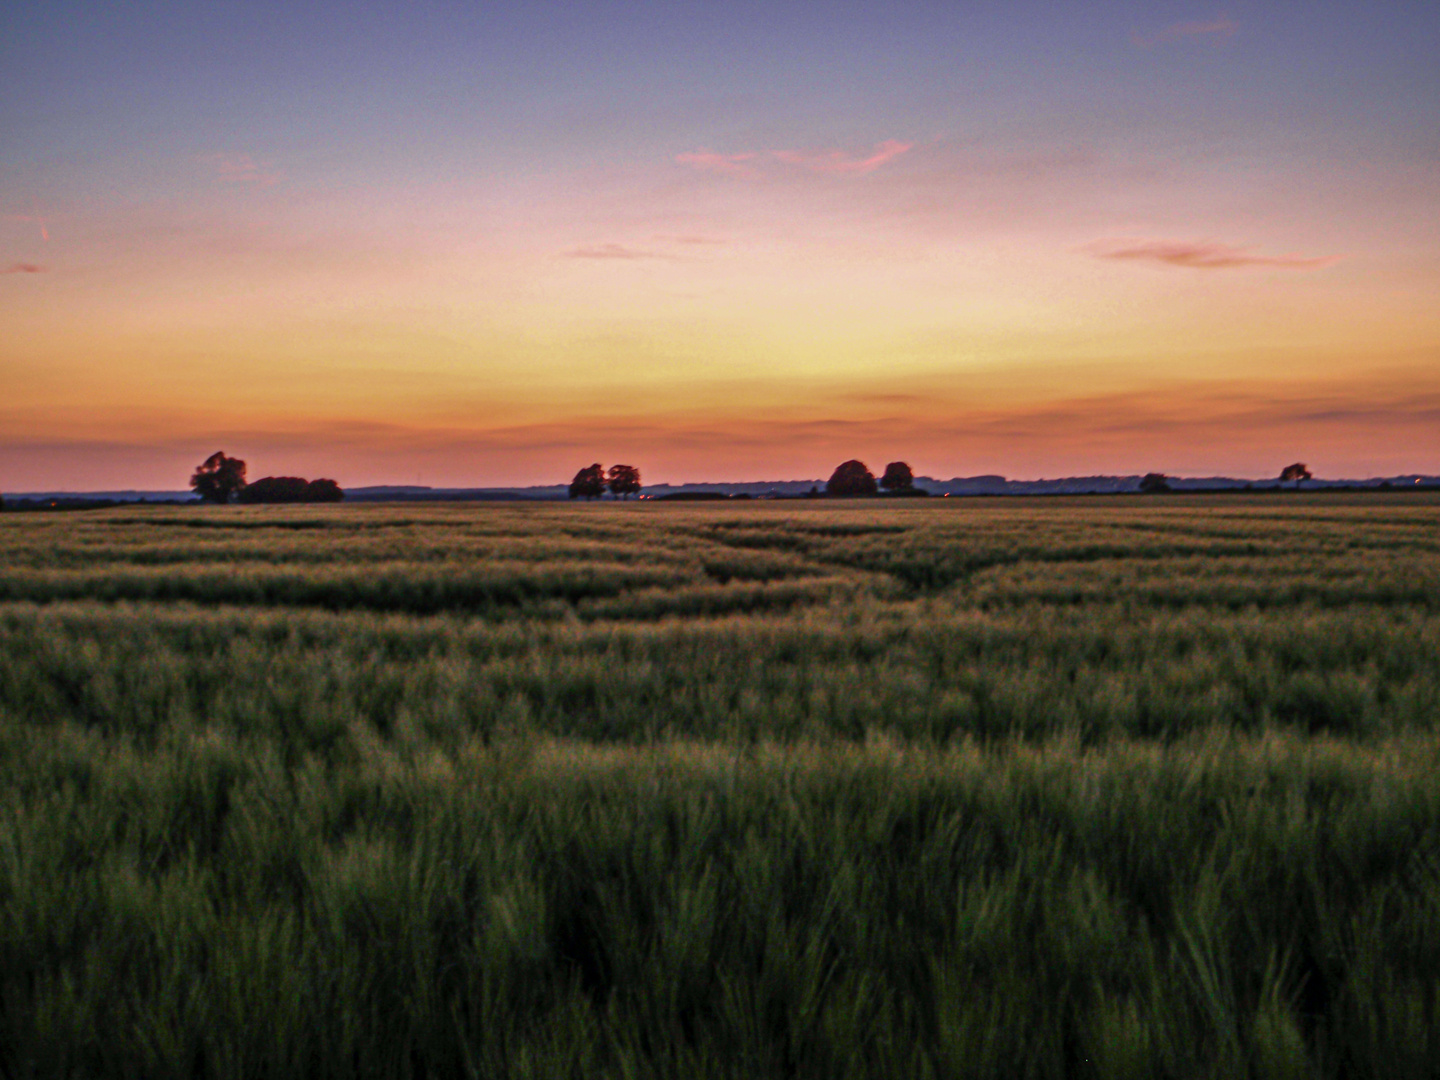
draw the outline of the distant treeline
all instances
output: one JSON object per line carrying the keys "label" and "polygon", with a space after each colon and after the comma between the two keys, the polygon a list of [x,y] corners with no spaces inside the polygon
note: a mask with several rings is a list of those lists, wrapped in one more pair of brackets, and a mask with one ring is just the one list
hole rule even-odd
{"label": "distant treeline", "polygon": [[242,460],[229,457],[222,451],[217,451],[198,467],[190,481],[192,488],[203,501],[225,504],[233,500],[249,504],[276,503],[317,503],[338,502],[344,500],[344,492],[333,479],[318,479],[311,481],[297,477],[266,477],[251,483],[246,482],[246,463]]}
{"label": "distant treeline", "polygon": [[[1055,480],[1011,481],[1002,476],[983,476],[945,480],[916,476],[907,461],[889,462],[879,478],[858,458],[839,464],[822,486],[818,481],[805,490],[802,482],[782,481],[770,484],[711,484],[659,485],[641,498],[672,501],[709,501],[743,497],[774,499],[809,498],[924,497],[934,495],[996,496],[1005,495],[1043,496],[1070,495],[1258,493],[1301,490],[1378,491],[1407,490],[1435,486],[1436,478],[1415,476],[1358,481],[1316,480],[1302,461],[1285,466],[1274,480],[1245,481],[1226,478],[1184,479],[1157,472],[1131,476],[1070,477]],[[619,499],[641,491],[639,469],[626,465],[613,466],[608,474],[598,462],[580,470],[568,487],[569,498],[597,499],[608,493]],[[528,493],[542,489],[526,489],[525,497],[546,497]]]}
{"label": "distant treeline", "polygon": [[[912,469],[906,462],[891,462],[879,482],[864,464],[857,460],[849,460],[838,466],[821,492],[817,484],[801,497],[849,497],[875,495],[882,489],[889,495],[927,496],[928,492],[915,486]],[[627,498],[642,490],[641,474],[637,467],[622,464],[611,466],[608,472],[597,462],[578,471],[568,488],[569,498],[599,499],[608,491],[614,498]],[[709,501],[728,498],[750,498],[752,494],[711,491],[684,491],[669,493],[657,498],[673,501]]]}

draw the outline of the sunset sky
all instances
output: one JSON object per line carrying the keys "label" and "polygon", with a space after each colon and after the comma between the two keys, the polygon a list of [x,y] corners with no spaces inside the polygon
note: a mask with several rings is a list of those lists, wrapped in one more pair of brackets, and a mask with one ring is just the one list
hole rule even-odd
{"label": "sunset sky", "polygon": [[841,459],[907,460],[919,475],[1145,473],[1269,477],[1297,459],[1325,478],[1440,470],[1440,4],[832,3],[66,3],[0,5],[0,491],[183,488],[194,465],[217,448],[248,460],[251,474],[329,475],[344,484],[514,485],[565,482],[589,461],[636,463],[648,483],[825,477]]}

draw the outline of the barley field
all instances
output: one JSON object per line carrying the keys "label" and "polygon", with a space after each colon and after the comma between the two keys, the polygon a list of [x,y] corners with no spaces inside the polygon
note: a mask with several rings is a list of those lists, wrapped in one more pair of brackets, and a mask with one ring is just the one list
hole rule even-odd
{"label": "barley field", "polygon": [[0,1077],[1437,1077],[1440,1063],[1440,499],[1431,494],[1257,496],[592,505],[457,504],[201,508],[127,507],[81,514],[0,514]]}

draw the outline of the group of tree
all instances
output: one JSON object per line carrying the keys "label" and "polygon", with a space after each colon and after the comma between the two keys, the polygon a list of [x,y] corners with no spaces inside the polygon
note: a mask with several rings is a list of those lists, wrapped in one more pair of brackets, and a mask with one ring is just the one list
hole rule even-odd
{"label": "group of tree", "polygon": [[641,476],[638,468],[631,465],[619,464],[611,466],[607,472],[600,463],[595,463],[578,471],[568,489],[570,498],[601,498],[607,490],[616,498],[626,498],[641,491]]}
{"label": "group of tree", "polygon": [[[826,485],[825,495],[840,497],[876,495],[880,489],[895,495],[924,495],[924,491],[915,487],[912,469],[906,462],[890,462],[879,482],[862,461],[850,460],[837,467]],[[640,472],[635,466],[621,464],[612,466],[607,471],[599,462],[578,470],[568,489],[569,497],[594,499],[603,497],[607,491],[615,498],[625,498],[642,490]]]}
{"label": "group of tree", "polygon": [[298,477],[265,477],[252,483],[246,482],[246,462],[218,451],[204,461],[191,477],[190,486],[201,499],[209,503],[226,504],[233,500],[248,504],[277,503],[322,503],[343,501],[344,493],[336,481],[329,479],[306,480]]}
{"label": "group of tree", "polygon": [[[1168,476],[1162,473],[1152,472],[1147,474],[1139,481],[1139,491],[1148,494],[1158,494],[1172,491]],[[1278,479],[1281,484],[1293,482],[1298,490],[1303,481],[1312,479],[1312,474],[1305,464],[1297,462],[1286,466],[1281,472]]]}
{"label": "group of tree", "polygon": [[834,497],[851,497],[876,495],[881,488],[891,495],[924,494],[923,490],[915,487],[913,472],[909,464],[902,461],[890,462],[878,482],[865,464],[859,460],[851,459],[837,466],[826,484],[825,494]]}
{"label": "group of tree", "polygon": [[296,477],[266,477],[247,485],[238,492],[237,502],[249,504],[276,503],[319,503],[344,501],[344,492],[333,479],[318,479],[311,481]]}
{"label": "group of tree", "polygon": [[[923,490],[915,488],[912,470],[906,462],[891,462],[878,482],[862,461],[852,459],[841,464],[835,469],[826,485],[825,494],[829,496],[848,497],[875,495],[880,488],[891,494],[924,494]],[[1172,491],[1169,477],[1162,473],[1150,472],[1139,481],[1139,491],[1148,494],[1158,494]],[[1294,483],[1297,488],[1313,476],[1304,463],[1295,463],[1285,467],[1278,478],[1281,483]]]}

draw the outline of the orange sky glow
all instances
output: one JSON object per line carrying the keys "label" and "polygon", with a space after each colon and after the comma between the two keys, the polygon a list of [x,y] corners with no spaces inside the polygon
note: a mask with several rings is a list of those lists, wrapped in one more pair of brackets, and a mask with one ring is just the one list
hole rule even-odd
{"label": "orange sky glow", "polygon": [[[389,116],[382,93],[365,117],[333,102],[334,135],[308,138],[287,105],[192,116],[164,139],[145,132],[140,104],[116,117],[80,111],[68,141],[26,125],[0,151],[0,491],[182,488],[195,463],[217,448],[248,460],[251,474],[332,475],[344,485],[500,486],[561,483],[590,460],[635,462],[649,482],[823,478],[842,459],[907,460],[919,475],[1030,477],[1142,472],[1267,477],[1297,459],[1325,478],[1440,471],[1440,160],[1436,152],[1438,98],[1416,91],[1388,131],[1325,112],[1322,91],[1272,71],[1235,90],[1236,73],[1288,39],[1263,19],[1180,18],[1136,29],[1141,7],[1086,46],[1118,74],[1051,73],[1071,97],[1012,116],[998,90],[967,105],[966,86],[918,78],[856,114],[821,91],[792,115],[768,117],[765,91],[722,86],[662,108],[669,71],[653,71],[649,112],[611,102],[587,118],[580,89],[502,100],[517,115],[508,141],[423,112]],[[1027,101],[1047,76],[1018,44],[999,61]],[[1107,120],[1110,99],[1132,103],[1130,126]],[[1169,78],[1188,90],[1157,102],[1144,94]]]}

